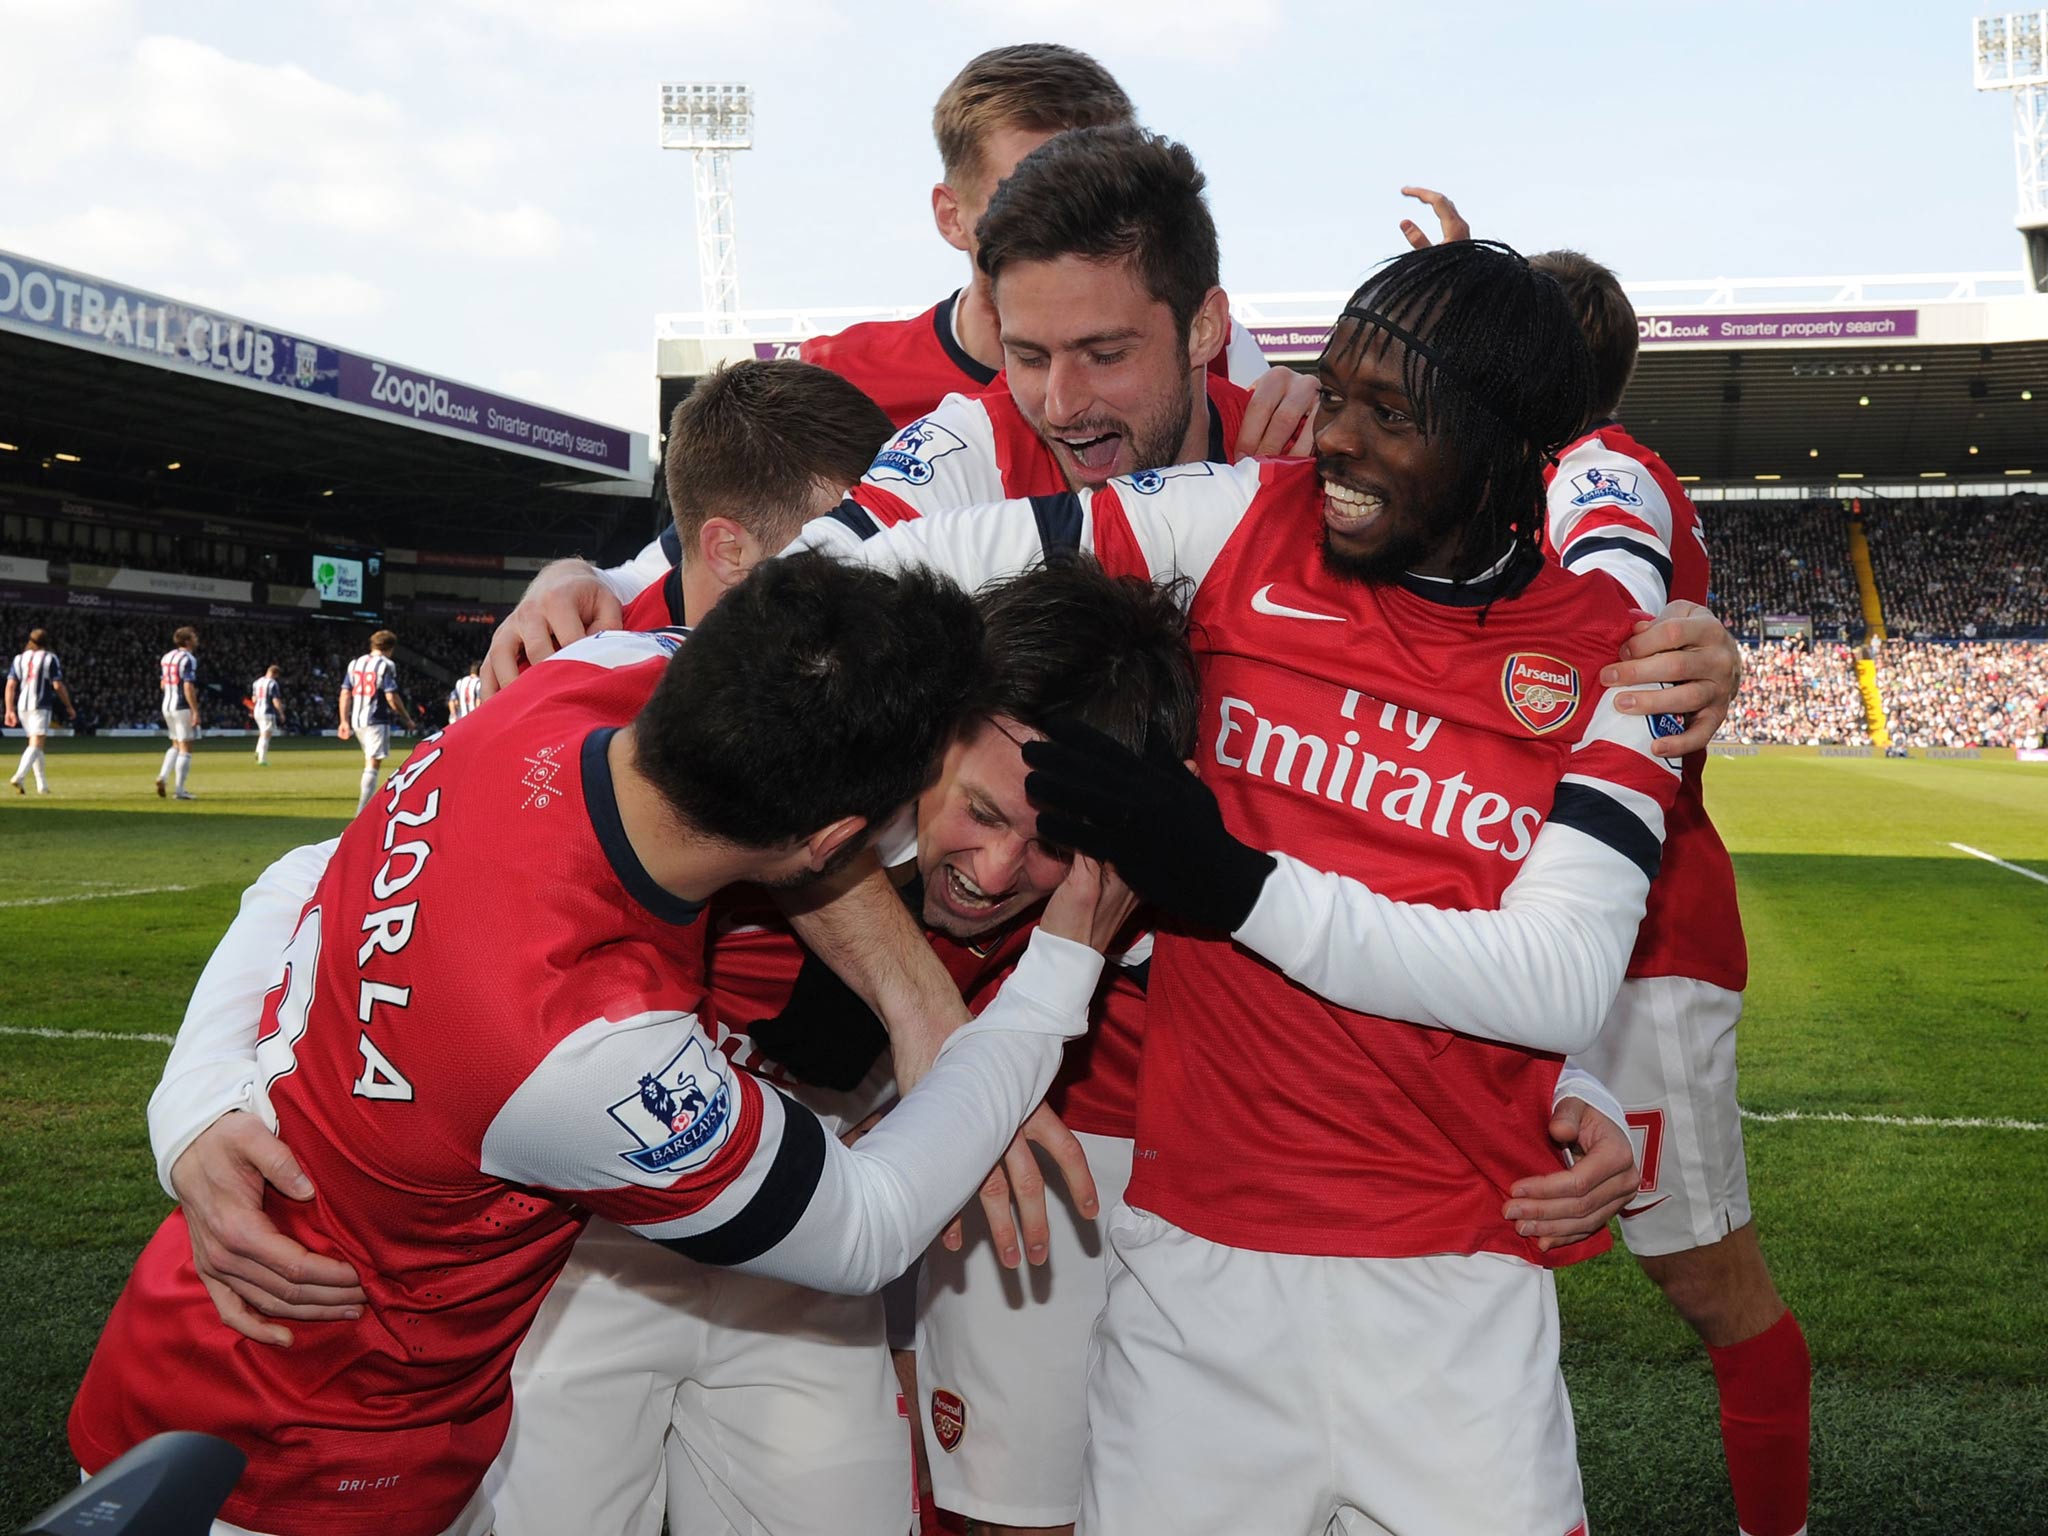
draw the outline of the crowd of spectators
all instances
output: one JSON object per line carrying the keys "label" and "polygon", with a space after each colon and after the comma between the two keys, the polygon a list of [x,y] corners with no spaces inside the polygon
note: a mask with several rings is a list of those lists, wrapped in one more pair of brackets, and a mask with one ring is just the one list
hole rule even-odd
{"label": "crowd of spectators", "polygon": [[[173,632],[186,621],[200,633],[197,654],[203,727],[246,728],[253,724],[244,703],[253,680],[273,663],[281,667],[281,689],[290,733],[332,730],[338,693],[350,661],[365,651],[373,625],[299,619],[282,623],[213,618],[189,620],[0,604],[0,650],[11,660],[33,628],[47,629],[49,648],[57,654],[84,726],[96,730],[161,726],[161,691],[157,662],[173,645]],[[392,622],[400,638],[400,691],[416,712],[437,723],[444,718],[448,684],[405,662],[409,650],[427,654],[457,676],[482,657],[490,632],[462,625]]]}
{"label": "crowd of spectators", "polygon": [[1929,499],[1880,504],[1866,510],[1864,524],[1888,633],[1897,638],[1962,640],[2048,637],[2048,504],[2033,494],[2008,497]]}
{"label": "crowd of spectators", "polygon": [[1712,568],[1710,605],[1741,638],[1760,641],[1767,615],[1804,615],[1812,618],[1816,639],[1859,641],[1863,631],[1858,585],[1849,554],[1846,519],[1838,502],[1722,502],[1703,505],[1701,519]]}
{"label": "crowd of spectators", "polygon": [[306,585],[307,579],[292,551],[248,544],[239,540],[200,535],[181,536],[118,525],[66,521],[54,517],[42,522],[47,531],[41,537],[22,532],[0,537],[0,553],[61,563],[89,563],[228,580]]}
{"label": "crowd of spectators", "polygon": [[1909,747],[2041,747],[2048,727],[2048,643],[2024,641],[1948,644],[1892,640],[1876,648],[1877,675],[1891,743]]}
{"label": "crowd of spectators", "polygon": [[1719,740],[1745,744],[1866,745],[1870,743],[1866,712],[1857,681],[1855,651],[1838,641],[1819,641],[1810,648],[1796,639],[1742,645],[1745,679]]}

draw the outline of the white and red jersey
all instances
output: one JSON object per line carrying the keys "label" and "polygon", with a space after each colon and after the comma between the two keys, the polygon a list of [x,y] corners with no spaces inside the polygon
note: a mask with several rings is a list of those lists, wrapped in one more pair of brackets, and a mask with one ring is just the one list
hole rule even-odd
{"label": "white and red jersey", "polygon": [[395,723],[395,716],[386,697],[387,692],[396,692],[398,685],[396,668],[392,658],[373,651],[363,654],[350,663],[345,676],[345,684],[350,700],[350,725],[357,730]]}
{"label": "white and red jersey", "polygon": [[[451,721],[462,718],[477,708],[482,700],[481,691],[482,685],[480,676],[471,674],[457,680],[450,695],[452,705],[450,713]],[[635,626],[640,627],[659,627],[655,626]]]}
{"label": "white and red jersey", "polygon": [[[1056,454],[1022,415],[1005,383],[981,394],[950,396],[922,418],[903,428],[879,453],[851,498],[885,526],[916,516],[1007,499],[1064,493],[1069,488]],[[1212,373],[1206,381],[1206,460],[1227,463],[1249,400],[1248,390]]]}
{"label": "white and red jersey", "polygon": [[49,710],[53,684],[62,680],[62,669],[57,655],[46,649],[25,650],[14,658],[7,676],[17,683],[15,708],[21,714]]}
{"label": "white and red jersey", "polygon": [[192,707],[186,697],[184,684],[196,683],[197,672],[195,655],[192,651],[179,647],[165,653],[159,661],[163,713],[187,711]]}
{"label": "white and red jersey", "polygon": [[[1645,610],[1654,614],[1674,599],[1706,605],[1710,584],[1709,558],[1697,511],[1667,464],[1615,422],[1601,423],[1568,447],[1549,476],[1547,544],[1568,571],[1604,570],[1625,586]],[[1698,750],[1684,758],[1682,786],[1668,823],[1663,861],[1629,967],[1630,976],[1682,976],[1738,992],[1747,985],[1747,957],[1732,862],[1704,807],[1702,781],[1707,753]]]}
{"label": "white and red jersey", "polygon": [[954,315],[962,294],[958,291],[926,312],[906,320],[862,322],[833,335],[810,338],[799,347],[799,358],[842,375],[874,400],[899,428],[929,412],[950,393],[978,393],[993,384],[999,372],[980,363],[959,343]]}
{"label": "white and red jersey", "polygon": [[1234,936],[1160,930],[1152,968],[1131,1202],[1221,1244],[1283,1252],[1387,1256],[1495,1250],[1551,1266],[1599,1251],[1608,1237],[1543,1254],[1497,1216],[1512,1182],[1558,1159],[1546,1131],[1562,1051],[1590,1043],[1612,1003],[1639,922],[1679,775],[1654,749],[1678,721],[1621,716],[1597,681],[1632,622],[1628,596],[1604,576],[1571,577],[1549,564],[1460,587],[1416,578],[1370,586],[1337,578],[1323,565],[1321,492],[1312,462],[1270,461],[1139,473],[1102,490],[939,514],[885,528],[855,507],[811,524],[803,542],[882,564],[931,563],[971,585],[1027,566],[1051,546],[1089,548],[1115,573],[1193,577],[1192,625],[1204,674],[1200,769],[1234,834],[1280,858],[1248,921]]}
{"label": "white and red jersey", "polygon": [[[607,748],[650,696],[681,636],[611,632],[568,647],[526,674],[476,726],[427,738],[337,842],[303,910],[266,1003],[255,1063],[262,1101],[320,1193],[309,1205],[277,1200],[268,1213],[294,1239],[352,1262],[370,1294],[361,1323],[305,1330],[290,1351],[255,1347],[226,1335],[192,1263],[185,1221],[174,1211],[144,1251],[108,1323],[69,1420],[76,1459],[91,1471],[163,1428],[198,1428],[231,1440],[252,1458],[223,1518],[284,1536],[376,1536],[445,1529],[473,1493],[506,1433],[512,1356],[589,1214],[598,1213],[691,1258],[836,1290],[878,1289],[931,1241],[1045,1089],[1096,985],[1100,959],[1084,947],[1040,934],[999,1004],[948,1039],[926,1083],[860,1150],[841,1147],[811,1114],[726,1060],[705,1028],[701,908],[667,893],[644,869],[624,831]],[[478,932],[516,936],[517,943],[478,946]]]}
{"label": "white and red jersey", "polygon": [[251,704],[253,713],[259,718],[277,713],[278,682],[266,674],[255,679],[251,685]]}

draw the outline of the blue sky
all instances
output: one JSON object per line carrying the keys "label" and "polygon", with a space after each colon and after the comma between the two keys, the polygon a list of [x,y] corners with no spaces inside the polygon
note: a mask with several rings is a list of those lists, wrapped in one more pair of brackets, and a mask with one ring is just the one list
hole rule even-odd
{"label": "blue sky", "polygon": [[927,124],[935,94],[972,53],[1002,42],[1054,39],[1090,50],[1122,79],[1148,125],[1187,141],[1209,172],[1228,288],[1245,293],[1346,288],[1397,244],[1403,181],[1449,190],[1482,232],[1527,248],[1578,245],[1636,279],[2015,269],[2019,264],[2009,102],[1971,90],[1968,18],[1984,9],[1959,0],[1673,3],[1315,0],[954,0],[942,6],[824,0],[0,0],[0,246],[638,429],[651,425],[653,314],[698,307],[688,157],[655,148],[656,86],[662,79],[745,79],[758,94],[757,146],[737,161],[742,302],[750,307],[928,303],[957,284],[961,259],[932,232],[927,192],[938,171]]}

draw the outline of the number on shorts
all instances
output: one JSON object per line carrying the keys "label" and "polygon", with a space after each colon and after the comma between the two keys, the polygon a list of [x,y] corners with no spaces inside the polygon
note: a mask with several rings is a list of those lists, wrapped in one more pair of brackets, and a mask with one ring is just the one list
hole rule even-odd
{"label": "number on shorts", "polygon": [[1626,1111],[1625,1119],[1634,1143],[1642,1178],[1638,1194],[1651,1194],[1658,1190],[1658,1176],[1664,1132],[1664,1115],[1662,1110]]}

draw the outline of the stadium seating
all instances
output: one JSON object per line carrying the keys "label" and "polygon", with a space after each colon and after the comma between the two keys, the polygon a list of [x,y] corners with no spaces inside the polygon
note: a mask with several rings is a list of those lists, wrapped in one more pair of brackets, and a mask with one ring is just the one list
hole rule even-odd
{"label": "stadium seating", "polygon": [[1816,638],[1859,641],[1863,631],[1855,576],[1850,564],[1845,513],[1838,502],[1720,502],[1703,504],[1700,511],[1713,571],[1711,605],[1743,640],[1761,640],[1765,616],[1796,614],[1812,618]]}
{"label": "stadium seating", "polygon": [[2037,496],[1931,499],[1880,503],[1865,510],[1864,521],[1888,632],[1893,638],[1944,639],[2048,638],[2048,509]]}
{"label": "stadium seating", "polygon": [[1891,640],[1876,649],[1877,673],[1892,743],[1912,747],[2041,747],[2048,724],[2048,643],[2030,641],[1947,644]]}
{"label": "stadium seating", "polygon": [[1869,745],[1870,739],[1864,707],[1857,687],[1854,650],[1840,642],[1820,642],[1810,649],[1796,640],[1743,645],[1746,680],[1720,739],[1741,744]]}

